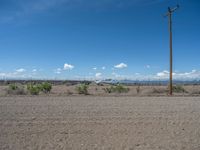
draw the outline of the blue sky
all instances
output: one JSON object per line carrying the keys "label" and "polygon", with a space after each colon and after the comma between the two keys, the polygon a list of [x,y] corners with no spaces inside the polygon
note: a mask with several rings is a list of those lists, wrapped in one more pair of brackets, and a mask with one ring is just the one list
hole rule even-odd
{"label": "blue sky", "polygon": [[174,78],[179,79],[193,79],[200,78],[200,63],[199,59],[200,53],[200,21],[199,17],[200,13],[200,0],[100,0],[11,0],[0,0],[0,78],[29,78],[52,79],[101,79],[105,78],[122,79],[167,79],[169,67],[169,50],[168,19],[161,16],[166,13],[168,6],[175,6],[179,2],[180,8],[173,16],[173,32],[174,64]]}

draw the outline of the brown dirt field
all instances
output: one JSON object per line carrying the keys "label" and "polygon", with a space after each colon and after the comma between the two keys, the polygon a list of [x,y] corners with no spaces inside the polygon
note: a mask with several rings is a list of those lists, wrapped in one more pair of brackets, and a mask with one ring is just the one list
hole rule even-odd
{"label": "brown dirt field", "polygon": [[21,97],[0,97],[0,149],[3,150],[200,150],[200,98],[196,97],[105,97],[85,96],[67,97],[62,96],[56,97],[46,96],[48,97],[36,96]]}

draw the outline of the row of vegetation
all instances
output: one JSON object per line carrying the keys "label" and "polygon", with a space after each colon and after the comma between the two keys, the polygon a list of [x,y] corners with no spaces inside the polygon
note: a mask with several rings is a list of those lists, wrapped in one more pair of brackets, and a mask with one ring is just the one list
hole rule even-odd
{"label": "row of vegetation", "polygon": [[[8,95],[9,94],[22,95],[29,94],[33,95],[37,95],[41,93],[45,93],[46,94],[50,93],[52,88],[52,84],[47,82],[42,82],[44,83],[36,83],[38,84],[31,83],[24,85],[18,83],[12,84],[10,84],[7,90]],[[109,87],[103,88],[103,90],[107,93],[128,93],[130,89],[120,84],[116,84]],[[89,95],[88,88],[89,88],[89,84],[80,84],[76,86],[76,90],[78,94],[80,94]],[[174,87],[173,85],[173,92],[176,93],[188,93],[183,87],[179,85],[175,85]],[[161,89],[153,88],[153,93],[166,93],[170,90],[168,88],[166,89]],[[139,86],[136,87],[136,92],[137,94],[141,93],[141,87]],[[97,87],[96,90],[97,92]]]}
{"label": "row of vegetation", "polygon": [[37,95],[42,92],[47,94],[48,92],[49,94],[52,88],[52,84],[51,84],[47,82],[43,82],[45,83],[36,84],[30,83],[26,85],[18,84],[19,83],[10,84],[7,90],[8,95],[9,94],[22,95],[29,94],[33,95]]}

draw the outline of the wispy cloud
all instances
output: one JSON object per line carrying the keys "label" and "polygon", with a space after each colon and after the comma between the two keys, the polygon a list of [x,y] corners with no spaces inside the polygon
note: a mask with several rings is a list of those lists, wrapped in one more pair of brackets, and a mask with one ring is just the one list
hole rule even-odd
{"label": "wispy cloud", "polygon": [[25,69],[21,68],[19,69],[18,70],[17,68],[16,73],[22,73],[26,71]]}

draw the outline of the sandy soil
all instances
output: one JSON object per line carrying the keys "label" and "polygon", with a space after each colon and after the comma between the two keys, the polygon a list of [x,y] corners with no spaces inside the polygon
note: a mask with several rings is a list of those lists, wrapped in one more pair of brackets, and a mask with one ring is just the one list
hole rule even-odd
{"label": "sandy soil", "polygon": [[0,149],[3,150],[200,150],[200,98],[196,97],[184,97],[180,98],[176,97],[93,97],[89,96],[77,97],[43,97],[0,97]]}

